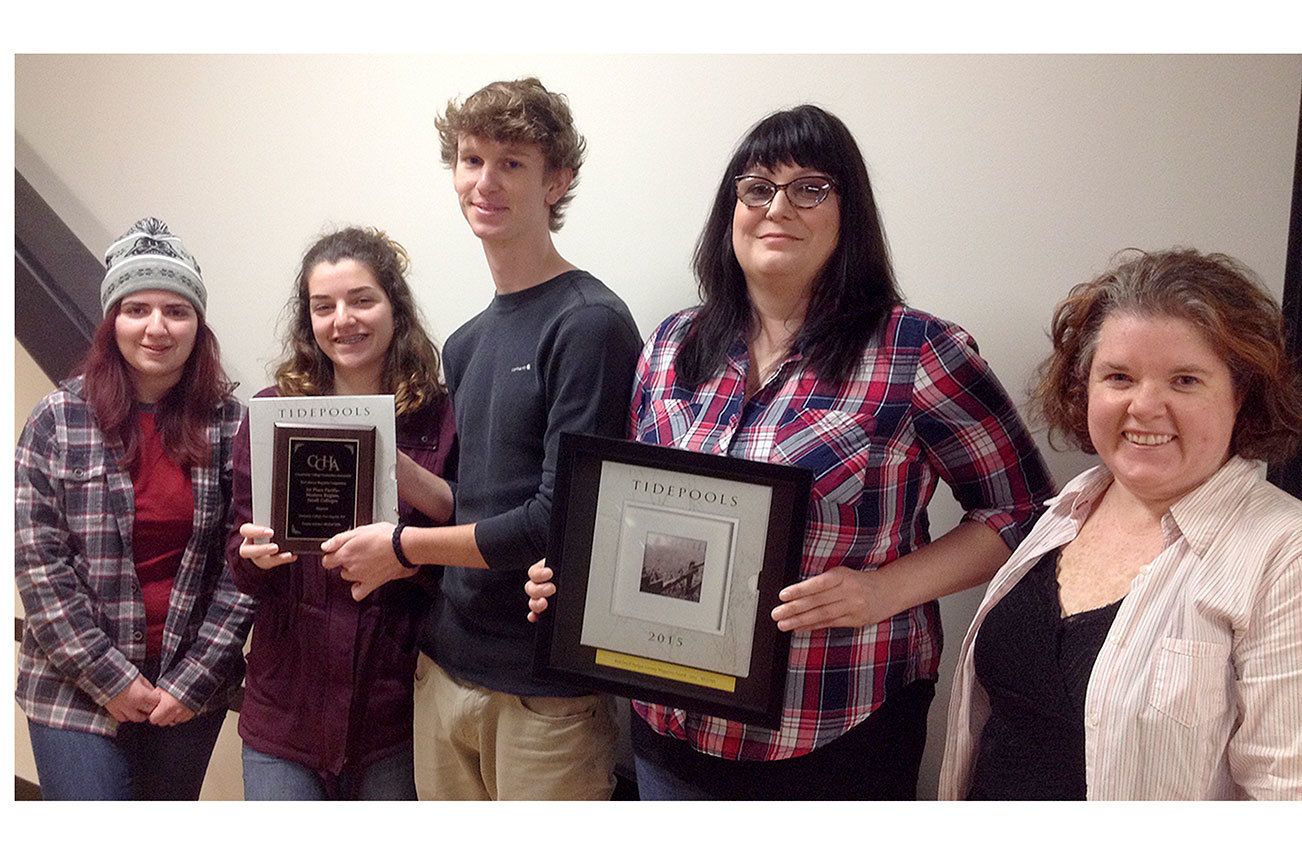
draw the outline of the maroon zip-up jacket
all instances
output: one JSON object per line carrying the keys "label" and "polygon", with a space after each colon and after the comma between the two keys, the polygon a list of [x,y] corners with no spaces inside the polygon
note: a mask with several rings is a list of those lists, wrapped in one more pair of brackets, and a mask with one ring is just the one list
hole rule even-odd
{"label": "maroon zip-up jacket", "polygon": [[[359,603],[351,599],[349,583],[340,578],[338,569],[323,569],[320,556],[300,555],[296,563],[266,571],[239,556],[239,526],[252,520],[248,418],[244,418],[233,449],[233,529],[225,551],[238,589],[256,598],[257,606],[238,730],[244,742],[257,751],[297,762],[334,776],[346,767],[364,767],[398,750],[412,738],[412,705],[416,626],[431,598],[440,568],[425,567],[412,579],[390,582]],[[448,479],[454,475],[455,431],[450,402],[444,397],[396,420],[396,446],[423,467]],[[435,524],[400,498],[399,511],[402,520],[421,527]],[[258,397],[278,395],[273,387],[258,393]]]}

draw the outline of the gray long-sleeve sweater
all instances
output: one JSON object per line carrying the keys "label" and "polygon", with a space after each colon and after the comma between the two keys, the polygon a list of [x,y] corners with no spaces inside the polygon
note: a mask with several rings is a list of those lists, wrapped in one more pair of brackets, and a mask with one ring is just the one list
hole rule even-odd
{"label": "gray long-sleeve sweater", "polygon": [[495,297],[486,310],[456,331],[445,343],[444,358],[460,443],[455,523],[475,523],[476,542],[490,569],[446,568],[436,606],[421,628],[421,649],[456,678],[491,689],[518,695],[572,695],[584,692],[535,678],[531,673],[534,625],[527,622],[526,571],[546,550],[560,432],[575,431],[617,437],[626,436],[629,401],[641,340],[628,308],[611,290],[587,272],[574,270],[523,291]]}

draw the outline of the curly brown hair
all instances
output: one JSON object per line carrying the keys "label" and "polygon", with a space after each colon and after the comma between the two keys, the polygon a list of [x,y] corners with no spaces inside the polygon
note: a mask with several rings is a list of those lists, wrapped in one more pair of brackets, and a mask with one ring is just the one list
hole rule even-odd
{"label": "curly brown hair", "polygon": [[282,396],[328,395],[334,386],[334,366],[317,344],[312,329],[308,281],[316,265],[352,259],[371,268],[393,309],[394,330],[383,368],[382,389],[394,395],[397,415],[409,414],[447,392],[441,380],[441,359],[438,349],[427,334],[406,277],[410,259],[403,247],[377,228],[349,227],[321,236],[304,254],[293,294],[286,306],[285,355],[276,368],[275,381]]}
{"label": "curly brown hair", "polygon": [[564,224],[564,211],[573,198],[585,153],[585,140],[575,127],[571,111],[564,95],[548,91],[536,77],[494,82],[476,91],[459,106],[455,100],[450,100],[443,115],[436,117],[435,124],[440,140],[440,155],[445,167],[454,168],[457,157],[459,135],[472,135],[503,142],[517,142],[537,145],[543,153],[548,173],[568,167],[573,174],[567,191],[550,209],[550,229],[557,232]]}
{"label": "curly brown hair", "polygon": [[1088,376],[1102,325],[1108,317],[1117,313],[1178,318],[1194,326],[1229,366],[1239,407],[1231,442],[1231,452],[1249,459],[1282,460],[1295,453],[1302,442],[1302,377],[1286,349],[1281,308],[1254,273],[1239,261],[1225,254],[1204,254],[1192,249],[1172,249],[1150,253],[1130,248],[1118,253],[1110,270],[1090,281],[1076,285],[1054,311],[1051,332],[1054,353],[1040,365],[1032,395],[1035,411],[1049,427],[1051,443],[1057,435],[1089,454],[1096,453],[1088,435]]}

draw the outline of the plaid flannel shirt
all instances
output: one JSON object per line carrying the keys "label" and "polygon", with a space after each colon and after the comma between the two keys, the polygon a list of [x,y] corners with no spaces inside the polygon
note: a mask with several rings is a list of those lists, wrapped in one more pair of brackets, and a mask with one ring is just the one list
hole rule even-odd
{"label": "plaid flannel shirt", "polygon": [[[678,385],[672,365],[697,309],[674,314],[652,335],[640,359],[632,402],[631,431],[640,442],[811,468],[814,473],[800,576],[803,580],[842,565],[858,570],[875,569],[929,543],[926,507],[940,478],[947,483],[966,512],[963,519],[991,526],[1013,550],[1030,528],[1038,504],[1052,494],[1052,480],[1016,409],[978,352],[974,340],[959,327],[907,306],[896,306],[865,350],[859,368],[844,382],[822,382],[794,351],[748,401],[744,394],[748,361],[745,342],[736,340],[720,373],[694,391]],[[638,701],[634,709],[659,733],[688,740],[698,751],[730,759],[775,760],[806,754],[859,724],[894,691],[917,679],[937,679],[942,637],[938,602],[930,601],[872,626],[794,632],[792,637],[781,727],[774,730]]]}
{"label": "plaid flannel shirt", "polygon": [[[102,706],[136,679],[145,660],[145,613],[132,553],[134,498],[130,474],[120,466],[121,446],[107,442],[83,396],[83,378],[74,378],[42,400],[24,426],[16,451],[15,569],[18,588],[25,612],[16,697],[29,719],[51,727],[114,735],[118,724]],[[195,507],[193,529],[173,585],[156,684],[196,713],[220,709],[239,685],[243,671],[242,647],[252,619],[254,601],[236,590],[222,552],[228,534],[232,443],[242,417],[242,406],[232,398],[216,411],[206,432],[213,446],[208,464],[191,468]]]}

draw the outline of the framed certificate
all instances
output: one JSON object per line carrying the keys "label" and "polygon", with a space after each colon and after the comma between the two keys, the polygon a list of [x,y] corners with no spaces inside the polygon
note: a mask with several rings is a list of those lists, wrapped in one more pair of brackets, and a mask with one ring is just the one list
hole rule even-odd
{"label": "framed certificate", "polygon": [[798,578],[811,476],[809,470],[566,432],[561,437],[548,557],[558,588],[540,622],[534,665],[539,674],[598,690],[772,727],[780,722],[789,640],[770,617],[780,589]]}

